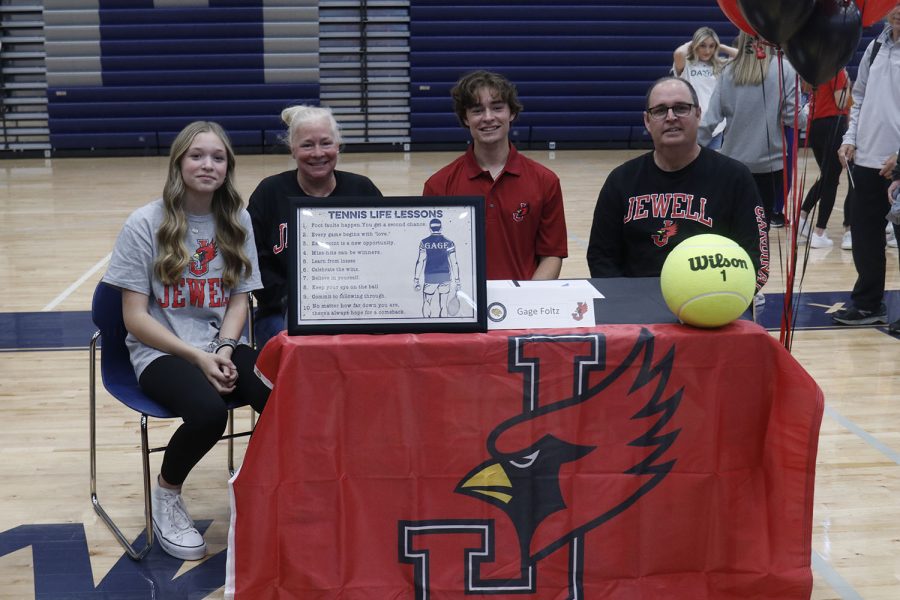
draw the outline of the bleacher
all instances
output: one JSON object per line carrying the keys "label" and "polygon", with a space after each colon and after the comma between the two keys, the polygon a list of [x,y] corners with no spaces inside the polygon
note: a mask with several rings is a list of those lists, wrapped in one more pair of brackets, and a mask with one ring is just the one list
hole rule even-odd
{"label": "bleacher", "polygon": [[[283,107],[297,102],[318,103],[323,98],[320,68],[320,9],[327,7],[338,25],[343,11],[365,17],[364,3],[347,0],[97,0],[44,0],[50,144],[54,153],[107,152],[134,154],[163,154],[178,131],[192,119],[218,120],[230,133],[240,152],[271,152],[283,128],[278,115]],[[402,68],[407,68],[409,94],[395,94],[401,103],[390,111],[408,116],[408,123],[380,123],[377,109],[357,115],[343,103],[337,107],[341,119],[361,129],[390,127],[392,139],[411,149],[459,148],[469,135],[455,120],[448,91],[461,74],[481,67],[503,73],[516,83],[525,109],[513,125],[511,136],[522,148],[609,147],[643,147],[649,143],[641,118],[645,91],[652,81],[669,72],[674,48],[688,40],[699,25],[710,25],[727,44],[738,34],[713,0],[562,0],[368,0],[367,4],[391,12],[409,31],[408,61],[400,61],[392,80],[403,81]],[[372,26],[361,34],[372,45],[382,33]],[[866,44],[879,27],[865,32],[854,66]],[[334,55],[340,49],[328,48],[329,64],[342,64]],[[362,71],[368,63],[348,54]],[[348,31],[357,26],[347,18]]]}
{"label": "bleacher", "polygon": [[54,151],[107,150],[152,154],[165,152],[172,139],[189,122],[200,119],[216,120],[227,129],[236,148],[258,153],[273,145],[283,128],[278,115],[287,104],[318,101],[318,10],[314,1],[211,0],[208,6],[154,7],[153,0],[98,0],[74,0],[45,0],[45,27],[48,51],[48,107],[51,145]]}
{"label": "bleacher", "polygon": [[441,0],[413,0],[411,8],[411,136],[414,146],[465,140],[468,134],[457,125],[448,92],[460,74],[482,67],[502,73],[516,83],[525,110],[514,123],[511,135],[523,147],[633,147],[647,143],[641,116],[646,89],[651,82],[669,72],[674,48],[689,39],[700,23],[712,27],[726,43],[738,33],[713,1],[653,0],[571,2],[563,3],[535,0],[467,0],[451,3]]}

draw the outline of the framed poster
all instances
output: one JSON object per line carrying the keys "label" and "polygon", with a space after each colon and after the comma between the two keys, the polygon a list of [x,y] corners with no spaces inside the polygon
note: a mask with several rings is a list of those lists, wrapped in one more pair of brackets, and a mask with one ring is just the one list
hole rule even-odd
{"label": "framed poster", "polygon": [[288,226],[288,246],[290,265],[288,331],[290,335],[311,334],[425,332],[477,332],[486,330],[486,303],[484,225],[484,199],[480,197],[298,198],[292,198],[291,221]]}

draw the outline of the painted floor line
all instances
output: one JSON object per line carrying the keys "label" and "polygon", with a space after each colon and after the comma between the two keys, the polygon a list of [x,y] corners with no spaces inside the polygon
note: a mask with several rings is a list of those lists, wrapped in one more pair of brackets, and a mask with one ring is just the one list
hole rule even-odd
{"label": "painted floor line", "polygon": [[50,303],[42,309],[42,312],[47,312],[52,310],[67,298],[89,278],[93,276],[96,272],[105,266],[109,261],[111,257],[111,252],[103,258],[58,296]]}
{"label": "painted floor line", "polygon": [[896,464],[900,465],[900,454],[879,440],[855,423],[842,415],[826,404],[824,410],[825,414],[832,418],[842,426],[850,431],[859,437],[873,448],[881,453]]}
{"label": "painted floor line", "polygon": [[830,563],[816,551],[812,551],[812,564],[813,570],[817,572],[840,597],[843,600],[863,600],[862,596],[844,579],[840,576]]}

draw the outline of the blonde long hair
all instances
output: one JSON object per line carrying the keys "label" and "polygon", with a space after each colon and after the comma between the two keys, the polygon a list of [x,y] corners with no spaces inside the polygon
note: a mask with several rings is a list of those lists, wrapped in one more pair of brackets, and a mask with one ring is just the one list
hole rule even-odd
{"label": "blonde long hair", "polygon": [[711,61],[710,60],[714,75],[718,76],[722,71],[728,61],[719,56],[720,40],[716,32],[710,28],[705,26],[697,29],[694,33],[686,54],[687,61],[694,61],[699,60],[697,53],[697,49],[702,42],[708,38],[712,39],[715,43],[715,47]]}
{"label": "blonde long hair", "polygon": [[[735,86],[746,86],[761,85],[766,78],[773,56],[773,52],[771,46],[757,42],[746,32],[741,31],[738,37],[737,47],[738,53],[734,60],[729,65]],[[758,48],[762,48],[765,58],[759,58],[757,54]]]}
{"label": "blonde long hair", "polygon": [[194,139],[199,133],[211,133],[219,137],[226,149],[227,167],[224,183],[214,192],[211,208],[214,216],[216,245],[225,263],[223,281],[226,288],[233,288],[238,284],[242,276],[252,274],[252,265],[243,248],[249,234],[240,223],[239,215],[243,207],[243,200],[233,184],[235,159],[231,143],[225,131],[218,123],[207,121],[196,121],[186,126],[178,135],[172,144],[169,156],[168,174],[163,193],[164,218],[156,234],[159,251],[159,256],[154,265],[154,273],[166,286],[177,283],[191,259],[191,253],[184,241],[189,226],[184,208],[185,186],[181,172],[181,162]]}

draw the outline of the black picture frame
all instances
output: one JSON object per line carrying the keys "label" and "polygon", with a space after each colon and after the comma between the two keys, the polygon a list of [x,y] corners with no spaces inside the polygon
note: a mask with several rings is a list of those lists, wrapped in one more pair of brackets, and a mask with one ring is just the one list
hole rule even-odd
{"label": "black picture frame", "polygon": [[[448,197],[356,197],[326,198],[292,197],[288,228],[289,282],[287,329],[289,335],[359,333],[483,332],[487,330],[484,225],[484,198],[475,196]],[[427,271],[429,256],[435,268]]]}

